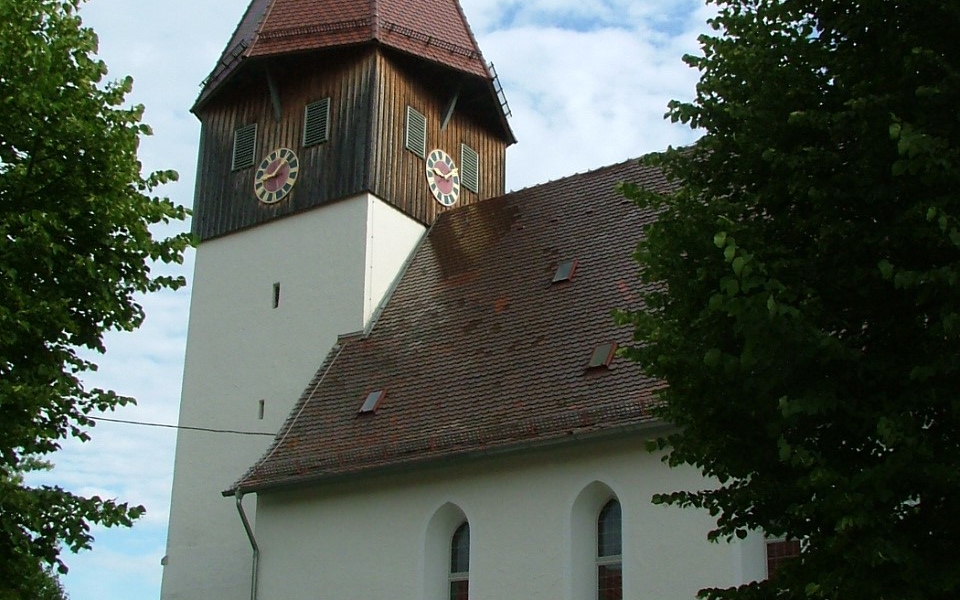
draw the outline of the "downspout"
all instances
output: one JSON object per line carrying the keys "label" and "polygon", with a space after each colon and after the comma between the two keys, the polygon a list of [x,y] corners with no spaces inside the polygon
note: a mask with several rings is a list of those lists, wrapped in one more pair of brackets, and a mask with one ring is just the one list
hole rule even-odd
{"label": "downspout", "polygon": [[260,550],[250,523],[246,515],[242,504],[243,492],[238,489],[236,493],[236,500],[237,508],[245,530],[253,551],[252,564],[251,585],[250,600],[257,600],[258,593],[258,567]]}

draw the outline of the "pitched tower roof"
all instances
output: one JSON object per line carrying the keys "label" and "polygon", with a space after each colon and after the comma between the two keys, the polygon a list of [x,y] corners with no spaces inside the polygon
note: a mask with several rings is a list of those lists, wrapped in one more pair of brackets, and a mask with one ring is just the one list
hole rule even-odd
{"label": "pitched tower roof", "polygon": [[490,79],[490,74],[458,0],[252,0],[215,68],[205,82],[197,105],[201,103],[234,73],[246,58],[272,56],[369,43],[377,43],[485,79]]}

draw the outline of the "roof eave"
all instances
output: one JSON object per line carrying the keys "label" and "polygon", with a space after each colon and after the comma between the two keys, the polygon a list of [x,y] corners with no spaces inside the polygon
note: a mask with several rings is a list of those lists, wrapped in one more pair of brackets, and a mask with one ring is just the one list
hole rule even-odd
{"label": "roof eave", "polygon": [[612,440],[640,433],[662,435],[673,429],[672,425],[655,418],[640,422],[611,428],[569,434],[499,446],[469,450],[461,452],[400,461],[386,465],[358,469],[353,471],[336,473],[324,473],[295,478],[289,478],[284,481],[246,486],[235,486],[222,492],[223,497],[231,497],[237,494],[289,491],[319,485],[326,485],[369,477],[398,474],[430,468],[437,468],[495,457],[511,456],[523,452],[546,450],[587,442]]}

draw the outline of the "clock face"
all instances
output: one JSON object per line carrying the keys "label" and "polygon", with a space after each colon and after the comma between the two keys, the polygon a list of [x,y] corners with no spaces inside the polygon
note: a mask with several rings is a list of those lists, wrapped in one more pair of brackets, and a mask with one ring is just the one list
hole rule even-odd
{"label": "clock face", "polygon": [[452,158],[442,150],[436,148],[428,156],[426,162],[426,177],[430,190],[437,201],[444,206],[449,207],[456,203],[460,192],[460,177],[459,172]]}
{"label": "clock face", "polygon": [[287,196],[292,190],[297,180],[299,169],[299,161],[294,151],[287,148],[279,148],[269,153],[259,164],[255,174],[254,187],[255,194],[263,204],[272,204],[278,202]]}

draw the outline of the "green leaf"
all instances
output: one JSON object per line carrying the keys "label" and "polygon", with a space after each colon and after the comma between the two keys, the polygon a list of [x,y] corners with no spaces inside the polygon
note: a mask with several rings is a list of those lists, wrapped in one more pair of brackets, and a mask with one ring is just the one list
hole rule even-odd
{"label": "green leaf", "polygon": [[744,258],[741,256],[734,258],[732,265],[733,270],[735,274],[739,277],[742,273],[744,268],[745,262]]}
{"label": "green leaf", "polygon": [[728,243],[724,250],[724,256],[727,262],[732,262],[736,254],[737,247],[732,241],[728,241]]}
{"label": "green leaf", "polygon": [[955,498],[960,498],[960,446],[954,433],[960,420],[960,146],[960,55],[956,51],[957,2],[798,2],[733,0],[713,3],[712,29],[700,37],[700,51],[684,60],[700,74],[697,87],[668,106],[668,118],[699,127],[700,140],[658,164],[677,188],[640,243],[642,285],[665,291],[636,332],[636,345],[648,358],[637,366],[667,387],[658,416],[673,430],[666,464],[699,471],[710,484],[662,489],[664,502],[712,518],[708,540],[733,539],[744,530],[802,540],[801,559],[787,562],[773,577],[737,588],[703,590],[708,600],[813,599],[954,599],[960,566],[943,555],[960,537]]}
{"label": "green leaf", "polygon": [[878,264],[878,268],[882,276],[886,280],[891,280],[893,275],[894,268],[892,264],[886,259],[882,259]]}
{"label": "green leaf", "polygon": [[716,348],[712,348],[706,352],[703,359],[704,364],[710,367],[715,367],[719,365],[721,359],[722,353],[720,349]]}

